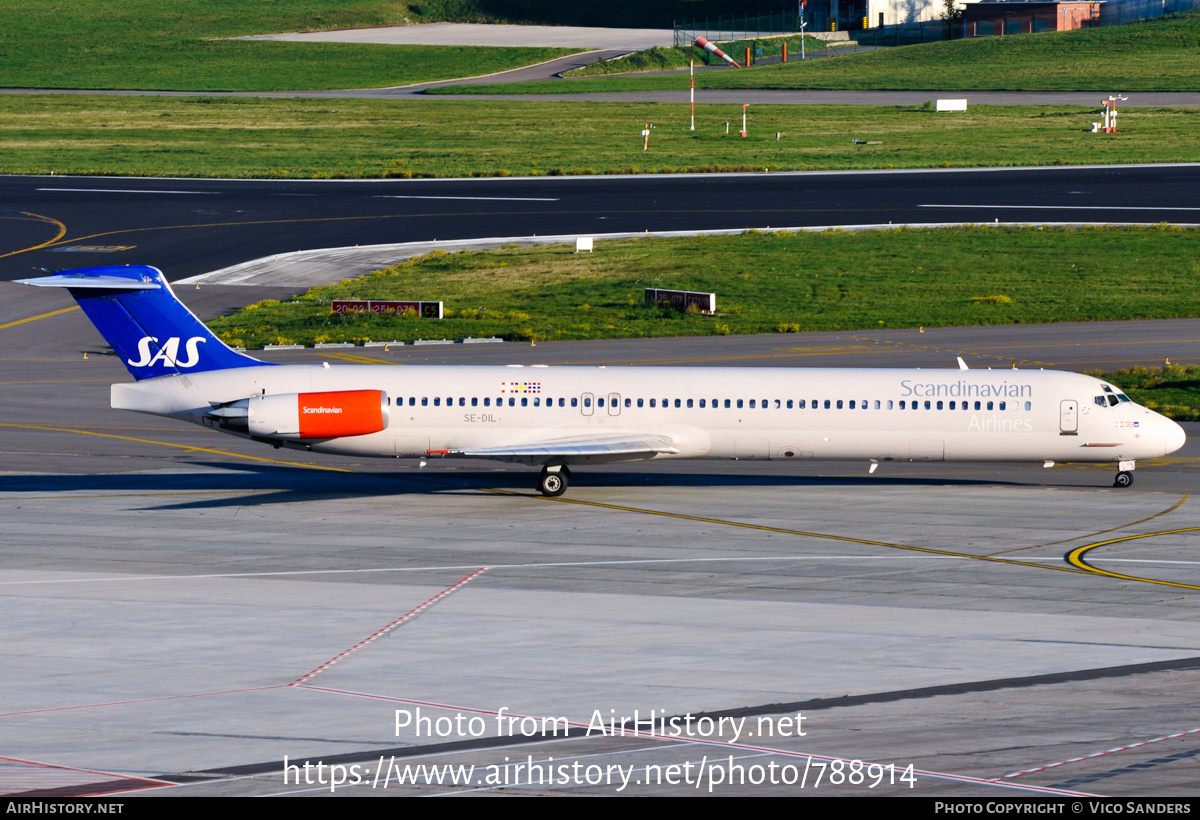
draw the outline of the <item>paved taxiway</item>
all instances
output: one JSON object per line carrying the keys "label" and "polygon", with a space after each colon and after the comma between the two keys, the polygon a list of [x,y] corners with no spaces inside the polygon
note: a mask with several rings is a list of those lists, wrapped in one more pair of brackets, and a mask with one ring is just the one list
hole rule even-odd
{"label": "paved taxiway", "polygon": [[[519,791],[613,794],[622,783],[611,766],[635,767],[625,794],[697,793],[731,770],[787,778],[831,755],[916,768],[916,794],[1004,796],[1003,785],[1121,795],[1191,795],[1200,743],[1194,693],[1200,678],[1200,636],[1196,438],[1180,454],[1140,467],[1134,488],[1114,492],[1109,467],[888,464],[869,477],[863,464],[692,462],[579,471],[565,500],[536,498],[531,470],[486,465],[340,460],[272,450],[196,428],[107,409],[108,383],[128,378],[81,315],[62,295],[3,283],[0,287],[0,590],[6,622],[0,791],[76,794],[146,787],[149,794],[328,793],[328,784],[284,785],[282,761],[353,765],[371,782],[380,763],[476,765],[470,789],[503,763],[565,763],[570,784],[515,785],[529,770],[497,769]],[[1200,322],[1190,321],[734,338],[279,353],[286,361],[493,362],[952,366],[956,354],[974,365],[1097,367],[1200,359]],[[592,719],[632,714],[746,717],[737,745],[582,734]],[[395,710],[481,719],[482,736],[420,737],[396,726]],[[567,739],[510,737],[494,714],[564,716],[576,724]],[[209,287],[180,293],[204,317],[269,291]],[[801,793],[768,783],[713,788],[723,794]],[[759,717],[805,716],[772,737],[760,736]],[[803,793],[864,793],[867,784],[813,787],[813,767]],[[679,765],[677,786],[637,783]],[[424,783],[400,791],[443,794],[450,786]],[[396,793],[363,784],[337,793]],[[1063,556],[1094,544],[1076,568]],[[911,793],[885,780],[874,792]]]}
{"label": "paved taxiway", "polygon": [[240,180],[137,180],[113,178],[0,177],[0,281],[28,277],[37,270],[131,263],[160,266],[172,281],[260,258],[314,248],[537,235],[589,235],[622,232],[732,229],[802,226],[1020,222],[1159,223],[1189,224],[1200,221],[1200,165],[1178,165],[1060,168],[603,177],[462,180],[281,181]]}

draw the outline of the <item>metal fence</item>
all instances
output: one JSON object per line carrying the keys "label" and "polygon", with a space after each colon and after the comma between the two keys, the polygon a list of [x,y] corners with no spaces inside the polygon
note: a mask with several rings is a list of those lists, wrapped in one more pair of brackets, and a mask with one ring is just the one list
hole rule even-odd
{"label": "metal fence", "polygon": [[[782,12],[768,15],[736,15],[675,23],[674,44],[678,46],[691,44],[699,35],[717,43],[799,33],[799,19],[794,13]],[[867,28],[851,31],[850,36],[861,45],[898,46],[962,38],[966,34],[962,20],[934,20],[930,21]],[[1105,0],[1101,3],[1099,20],[1091,25],[1106,26],[1137,22],[1200,8],[1200,0]],[[809,19],[808,31],[813,32],[825,27],[813,28],[821,22]]]}
{"label": "metal fence", "polygon": [[684,46],[692,44],[698,36],[714,42],[725,42],[739,40],[750,40],[799,33],[799,18],[793,12],[777,12],[767,14],[718,16],[674,23],[674,46]]}
{"label": "metal fence", "polygon": [[960,38],[963,36],[961,25],[956,26],[951,21],[943,20],[898,24],[864,29],[852,32],[853,39],[862,45],[889,46],[908,45]]}
{"label": "metal fence", "polygon": [[1186,11],[1200,7],[1200,0],[1110,0],[1100,6],[1100,26],[1106,26],[1134,22],[1162,17],[1167,14]]}

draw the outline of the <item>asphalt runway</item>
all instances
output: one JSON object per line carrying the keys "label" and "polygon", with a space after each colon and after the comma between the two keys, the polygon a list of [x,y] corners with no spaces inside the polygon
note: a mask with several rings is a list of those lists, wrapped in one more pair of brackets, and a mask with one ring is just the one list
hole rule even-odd
{"label": "asphalt runway", "polygon": [[[65,294],[0,283],[0,587],[6,626],[0,793],[68,796],[83,794],[212,795],[525,793],[548,794],[904,794],[998,798],[1065,793],[1164,797],[1193,795],[1200,740],[1194,695],[1200,679],[1196,545],[1197,425],[1181,453],[1140,466],[1133,489],[1112,490],[1110,466],[888,464],[869,476],[864,463],[686,462],[578,470],[568,496],[550,501],[533,493],[534,470],[481,464],[342,459],[279,451],[183,424],[108,409],[108,384],[128,377]],[[277,361],[425,363],[639,363],[952,367],[960,354],[974,366],[1096,368],[1200,359],[1200,321],[1185,321],[613,342],[272,352]],[[232,285],[179,291],[204,318],[269,291]]]}
{"label": "asphalt runway", "polygon": [[1200,223],[1200,165],[1174,165],[1015,169],[451,180],[290,181],[16,177],[0,177],[0,280],[9,281],[49,270],[108,264],[149,264],[164,270],[172,281],[256,259],[316,248],[539,235],[596,235],[614,232],[681,231],[783,227],[973,223]]}

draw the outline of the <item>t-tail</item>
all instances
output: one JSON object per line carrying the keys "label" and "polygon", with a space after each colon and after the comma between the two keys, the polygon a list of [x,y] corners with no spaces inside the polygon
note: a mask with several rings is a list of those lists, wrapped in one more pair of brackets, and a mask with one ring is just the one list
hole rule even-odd
{"label": "t-tail", "polygon": [[222,342],[175,296],[161,271],[154,267],[129,265],[68,270],[49,276],[17,281],[29,285],[66,288],[137,381],[162,376],[271,364],[239,353]]}

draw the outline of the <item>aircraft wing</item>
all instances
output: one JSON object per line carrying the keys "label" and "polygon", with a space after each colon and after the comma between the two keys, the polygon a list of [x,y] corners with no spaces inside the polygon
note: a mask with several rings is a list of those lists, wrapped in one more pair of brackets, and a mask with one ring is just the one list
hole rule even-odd
{"label": "aircraft wing", "polygon": [[672,444],[672,438],[665,436],[647,435],[642,436],[570,438],[521,443],[495,447],[466,448],[461,450],[431,451],[431,454],[443,454],[452,456],[521,461],[542,462],[555,458],[585,458],[591,460],[598,460],[651,457],[657,454],[675,454],[679,452]]}

